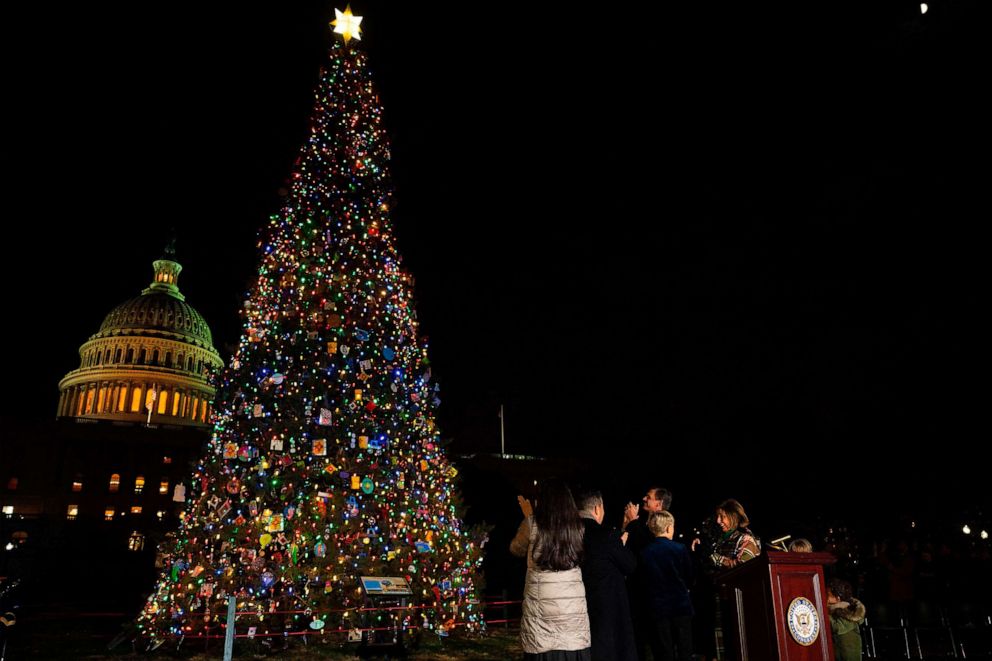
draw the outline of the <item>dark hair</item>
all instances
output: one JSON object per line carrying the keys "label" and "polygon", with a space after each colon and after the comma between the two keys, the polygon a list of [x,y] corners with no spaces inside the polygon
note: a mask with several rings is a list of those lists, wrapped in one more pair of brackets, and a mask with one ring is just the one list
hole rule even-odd
{"label": "dark hair", "polygon": [[728,516],[733,524],[733,528],[744,528],[748,526],[750,522],[741,504],[736,499],[727,499],[716,508],[718,512],[721,512]]}
{"label": "dark hair", "polygon": [[603,505],[603,500],[602,493],[598,490],[592,489],[589,489],[578,492],[576,502],[579,511],[585,511],[590,512],[598,505]]}
{"label": "dark hair", "polygon": [[653,493],[655,499],[661,501],[662,505],[662,509],[666,511],[670,510],[672,499],[672,494],[668,489],[660,487],[652,487],[648,490]]}
{"label": "dark hair", "polygon": [[853,597],[853,590],[851,585],[848,581],[838,578],[831,578],[827,584],[828,590],[842,601],[846,602],[850,602]]}
{"label": "dark hair", "polygon": [[537,529],[533,555],[534,562],[539,569],[554,571],[562,571],[574,568],[581,562],[584,528],[571,493],[566,484],[558,479],[550,479],[541,483],[538,497],[534,510],[534,521]]}

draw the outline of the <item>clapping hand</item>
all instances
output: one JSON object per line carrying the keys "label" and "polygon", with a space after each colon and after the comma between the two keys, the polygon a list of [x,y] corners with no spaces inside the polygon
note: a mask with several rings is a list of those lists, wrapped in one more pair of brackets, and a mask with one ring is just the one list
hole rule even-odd
{"label": "clapping hand", "polygon": [[624,510],[624,517],[623,526],[625,529],[627,525],[638,518],[639,506],[631,502],[628,502]]}
{"label": "clapping hand", "polygon": [[528,518],[533,515],[533,507],[530,501],[522,495],[518,495],[517,499],[521,510],[525,518]]}

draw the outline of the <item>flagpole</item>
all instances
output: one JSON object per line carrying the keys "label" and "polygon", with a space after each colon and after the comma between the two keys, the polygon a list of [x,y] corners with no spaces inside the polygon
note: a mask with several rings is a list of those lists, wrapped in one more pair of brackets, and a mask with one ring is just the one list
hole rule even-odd
{"label": "flagpole", "polygon": [[501,457],[505,457],[505,438],[504,423],[503,406],[501,403],[500,408],[500,413],[501,441]]}

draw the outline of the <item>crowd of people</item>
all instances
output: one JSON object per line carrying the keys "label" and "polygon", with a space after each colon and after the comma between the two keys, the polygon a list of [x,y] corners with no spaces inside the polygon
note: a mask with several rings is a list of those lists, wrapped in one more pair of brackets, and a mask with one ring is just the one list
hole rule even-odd
{"label": "crowd of people", "polygon": [[[521,496],[517,497],[524,517],[510,546],[511,553],[527,560],[520,632],[525,661],[686,661],[697,658],[714,659],[722,657],[720,606],[712,579],[716,573],[746,563],[762,554],[761,541],[751,530],[749,519],[741,503],[730,498],[715,507],[713,534],[696,536],[688,547],[675,540],[676,521],[670,510],[673,494],[662,486],[648,489],[640,505],[628,502],[616,527],[605,523],[606,512],[602,494],[595,490],[578,491],[576,497],[562,480],[550,479],[543,482],[534,503]],[[850,583],[833,578],[828,585],[827,598],[836,659],[845,661],[861,658],[860,622],[865,618],[865,607],[853,595]],[[789,545],[789,552],[812,552],[810,541],[798,538]]]}
{"label": "crowd of people", "polygon": [[[604,525],[606,514],[602,493],[593,490],[579,492],[577,500],[563,481],[554,479],[543,481],[535,504],[518,496],[524,517],[510,546],[511,553],[527,559],[520,637],[526,661],[644,660],[648,658],[648,649],[655,660],[689,661],[697,645],[693,639],[693,625],[716,628],[718,617],[713,590],[708,590],[709,604],[694,603],[694,587],[704,582],[696,573],[689,548],[675,540],[675,518],[670,512],[672,493],[661,487],[649,488],[640,505],[627,503],[620,527]],[[692,550],[706,550],[705,574],[735,566],[761,554],[760,540],[751,532],[745,510],[736,500],[728,500],[716,507],[716,521],[722,533],[712,540],[693,540]],[[715,649],[702,651],[715,657]]]}

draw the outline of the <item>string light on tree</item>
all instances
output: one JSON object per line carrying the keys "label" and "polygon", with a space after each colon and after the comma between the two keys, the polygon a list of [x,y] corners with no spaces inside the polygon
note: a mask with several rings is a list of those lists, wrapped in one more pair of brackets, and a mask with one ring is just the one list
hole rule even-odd
{"label": "string light on tree", "polygon": [[382,624],[403,632],[423,627],[443,634],[456,625],[478,630],[483,624],[476,594],[484,533],[463,529],[462,506],[454,481],[457,472],[442,449],[434,414],[440,402],[424,339],[419,335],[411,277],[404,269],[391,226],[392,190],[389,173],[389,146],[364,52],[348,42],[360,39],[360,20],[347,9],[332,22],[336,39],[318,85],[310,132],[295,164],[284,206],[259,233],[259,273],[242,307],[243,329],[240,343],[221,379],[213,437],[195,471],[175,542],[163,550],[163,571],[138,623],[152,639],[210,634],[229,595],[237,597],[239,613],[251,612],[255,636],[280,635],[286,630],[345,634],[356,626],[362,601],[359,576],[403,576],[419,598],[418,609],[376,613]]}

